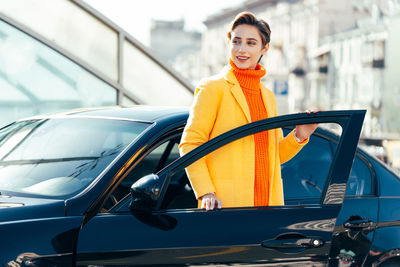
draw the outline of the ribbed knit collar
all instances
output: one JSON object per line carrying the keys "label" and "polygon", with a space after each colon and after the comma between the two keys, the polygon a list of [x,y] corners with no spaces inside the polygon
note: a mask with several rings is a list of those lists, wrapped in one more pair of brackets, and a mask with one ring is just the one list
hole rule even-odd
{"label": "ribbed knit collar", "polygon": [[234,63],[230,57],[229,62],[230,66],[232,70],[242,89],[246,89],[255,92],[259,92],[260,86],[260,81],[262,77],[266,74],[266,70],[265,69],[262,65],[258,64],[257,63],[256,69],[241,69],[237,67]]}

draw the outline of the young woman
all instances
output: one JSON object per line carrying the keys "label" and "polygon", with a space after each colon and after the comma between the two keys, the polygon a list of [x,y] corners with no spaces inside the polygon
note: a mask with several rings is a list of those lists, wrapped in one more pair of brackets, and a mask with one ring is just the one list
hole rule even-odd
{"label": "young woman", "polygon": [[[273,93],[267,89],[261,84],[260,80],[266,73],[264,67],[259,64],[261,57],[268,51],[271,31],[267,23],[248,12],[243,12],[238,15],[232,23],[228,36],[228,40],[230,53],[229,64],[219,75],[203,80],[195,90],[195,96],[188,121],[183,134],[179,147],[181,155],[185,154],[209,140],[229,130],[248,123],[270,117],[277,116],[276,102]],[[318,125],[299,125],[289,134],[284,139],[281,129],[270,130],[246,137],[231,143],[213,152],[189,166],[186,170],[197,199],[201,201],[200,207],[209,210],[225,207],[258,206],[284,205],[283,191],[280,164],[286,162],[299,152],[308,141],[309,136],[313,133]]]}

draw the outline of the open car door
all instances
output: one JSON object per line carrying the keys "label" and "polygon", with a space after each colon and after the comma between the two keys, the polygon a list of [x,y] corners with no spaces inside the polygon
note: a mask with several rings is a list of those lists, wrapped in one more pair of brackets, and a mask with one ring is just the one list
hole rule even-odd
{"label": "open car door", "polygon": [[[225,133],[211,140],[170,164],[158,173],[141,179],[136,184],[141,184],[145,193],[151,195],[150,201],[142,202],[141,210],[131,206],[138,199],[132,199],[128,196],[107,213],[99,213],[82,226],[77,244],[76,259],[77,266],[99,265],[104,266],[125,265],[188,265],[205,264],[232,265],[268,264],[291,266],[326,265],[329,261],[329,255],[334,227],[343,202],[347,183],[359,138],[365,114],[363,110],[352,111],[337,111],[319,112],[315,114],[297,114],[280,116],[247,124]],[[224,208],[220,210],[207,211],[196,208],[169,208],[165,201],[171,199],[168,189],[176,178],[181,176],[186,167],[219,148],[241,138],[263,131],[309,123],[327,123],[339,125],[342,133],[326,175],[325,184],[321,190],[319,203],[279,206]]]}

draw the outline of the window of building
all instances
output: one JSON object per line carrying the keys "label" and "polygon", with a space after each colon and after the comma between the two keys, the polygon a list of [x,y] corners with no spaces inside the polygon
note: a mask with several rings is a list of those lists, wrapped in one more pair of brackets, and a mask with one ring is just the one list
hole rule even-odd
{"label": "window of building", "polygon": [[123,46],[124,55],[125,55],[123,63],[123,86],[141,101],[153,105],[164,105],[167,103],[170,105],[190,105],[192,101],[193,93],[191,92],[175,78],[152,59],[146,55],[130,42],[125,39]]}
{"label": "window of building", "polygon": [[0,88],[2,95],[0,102],[0,125],[4,124],[23,117],[46,113],[52,113],[76,108],[112,105],[117,104],[117,90],[112,87],[67,58],[40,42],[3,21],[0,19]]}
{"label": "window of building", "polygon": [[77,5],[74,1],[62,0],[31,0],[17,1],[10,0],[1,2],[0,11],[9,17],[23,25],[28,25],[30,29],[56,44],[101,72],[116,82],[118,78],[118,33],[95,17]]}

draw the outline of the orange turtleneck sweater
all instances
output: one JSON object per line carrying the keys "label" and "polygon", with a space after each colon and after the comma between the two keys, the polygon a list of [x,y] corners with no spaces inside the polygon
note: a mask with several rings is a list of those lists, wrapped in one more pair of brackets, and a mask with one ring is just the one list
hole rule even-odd
{"label": "orange turtleneck sweater", "polygon": [[[261,78],[266,74],[266,70],[259,64],[257,65],[255,70],[249,69],[240,69],[235,65],[231,59],[229,62],[233,72],[239,83],[246,98],[250,113],[252,122],[263,119],[268,117],[263,101],[261,93],[260,82]],[[254,134],[255,148],[255,173],[254,196],[254,206],[267,206],[268,204],[269,181],[268,176],[268,136],[267,131]]]}

